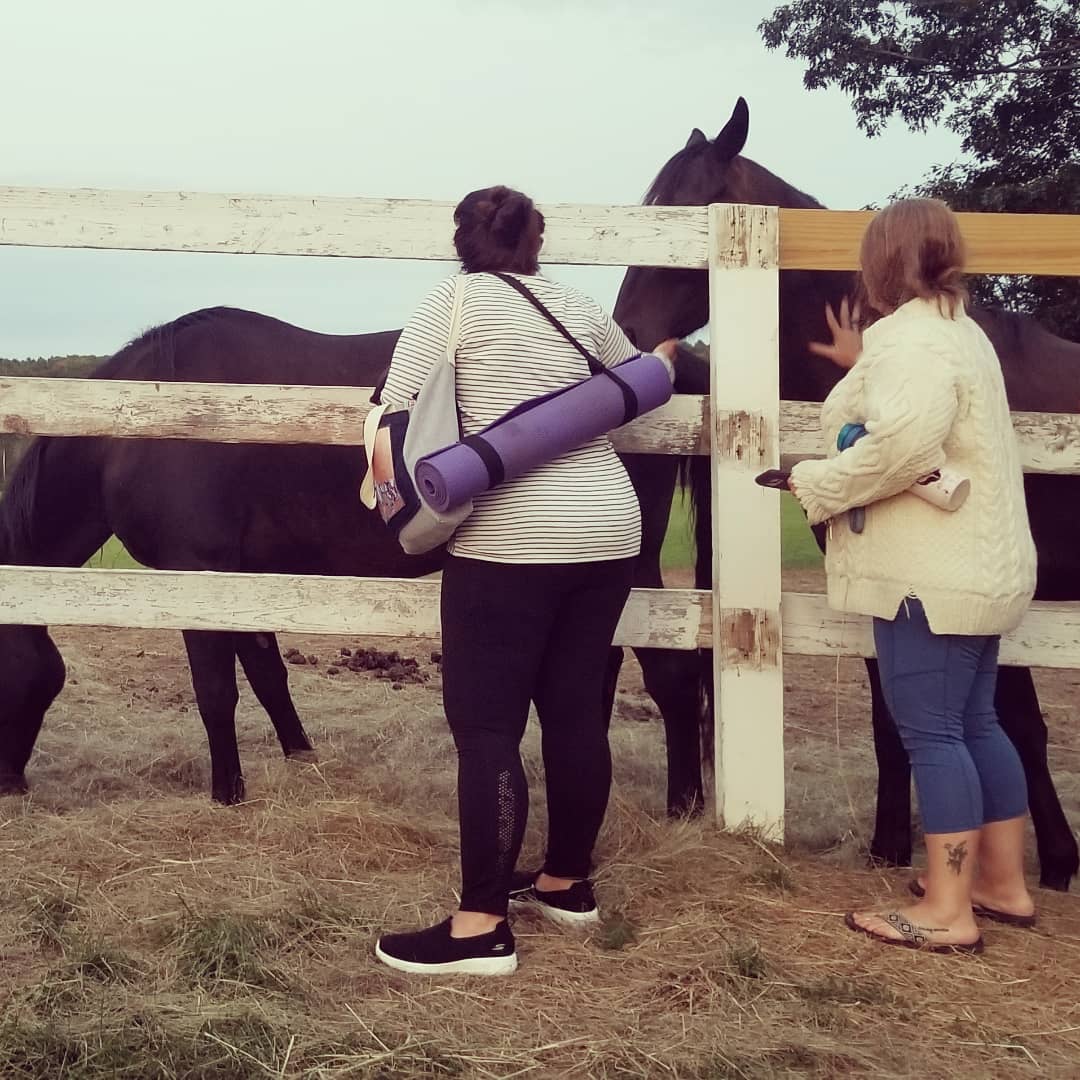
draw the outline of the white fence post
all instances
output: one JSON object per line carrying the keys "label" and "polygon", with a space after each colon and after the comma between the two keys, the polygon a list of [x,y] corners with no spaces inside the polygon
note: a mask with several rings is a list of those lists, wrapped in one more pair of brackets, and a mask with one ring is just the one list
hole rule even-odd
{"label": "white fence post", "polygon": [[778,211],[771,207],[716,204],[709,207],[709,260],[712,435],[713,589],[716,810],[724,828],[754,827],[769,840],[782,840],[784,809],[783,692],[780,607],[781,569],[779,494],[753,484],[756,473],[779,465],[779,326]]}

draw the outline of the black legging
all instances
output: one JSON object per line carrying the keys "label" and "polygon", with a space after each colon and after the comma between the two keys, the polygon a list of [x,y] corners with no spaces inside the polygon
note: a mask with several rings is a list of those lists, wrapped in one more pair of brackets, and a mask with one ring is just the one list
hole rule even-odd
{"label": "black legging", "polygon": [[459,755],[458,781],[462,874],[461,910],[506,915],[509,883],[521,846],[528,813],[528,787],[518,751],[533,700],[541,723],[548,806],[548,843],[544,871],[557,877],[580,878],[589,876],[593,847],[606,810],[611,780],[611,765],[602,697],[609,648],[631,585],[633,559],[571,564],[510,564],[451,557],[442,574],[443,703]]}

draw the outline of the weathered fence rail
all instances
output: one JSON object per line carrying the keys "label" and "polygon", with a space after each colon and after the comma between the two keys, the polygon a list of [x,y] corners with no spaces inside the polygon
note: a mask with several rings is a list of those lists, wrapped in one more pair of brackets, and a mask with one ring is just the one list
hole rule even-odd
{"label": "weathered fence rail", "polygon": [[[440,260],[452,261],[452,203],[414,200],[184,192],[138,192],[113,190],[0,187],[0,245]],[[543,204],[546,223],[544,257],[547,263],[602,265],[641,265],[704,268],[709,266],[709,224],[707,207],[662,207]],[[960,213],[972,272],[1080,275],[1080,216]],[[871,212],[780,209],[777,258],[781,269],[855,269],[858,264],[858,244]]]}
{"label": "weathered fence rail", "polygon": [[[220,384],[27,377],[0,378],[0,434],[186,439],[216,442],[360,445],[363,419],[370,407],[371,387],[283,386],[267,384]],[[709,455],[711,443],[710,399],[706,396],[680,394],[658,409],[613,432],[612,439],[620,452]],[[1080,474],[1080,414],[1015,412],[1012,417],[1026,472]],[[815,403],[780,401],[780,454],[790,461],[821,455],[820,406]]]}
{"label": "weathered fence rail", "polygon": [[[872,656],[868,622],[831,612],[822,596],[780,592],[780,530],[776,495],[756,488],[751,477],[761,469],[821,452],[817,405],[779,401],[777,288],[780,269],[853,269],[868,213],[721,205],[706,207],[546,206],[545,262],[702,268],[710,273],[710,322],[724,327],[725,355],[713,358],[710,397],[683,396],[614,434],[620,451],[711,456],[714,504],[714,590],[633,590],[616,637],[624,645],[713,650],[716,678],[717,812],[726,826],[754,825],[778,839],[783,832],[783,654]],[[451,260],[451,204],[404,200],[0,188],[0,245]],[[405,637],[437,635],[437,582],[355,578],[0,566],[0,622],[353,633]],[[0,380],[0,431],[28,434],[357,445],[370,393],[368,388],[230,385],[27,378]],[[1080,274],[1080,216],[960,214],[972,272]],[[1080,667],[1080,604],[1035,604],[1019,629],[1003,641],[1002,660],[1037,666]],[[1026,470],[1080,474],[1080,416],[1018,413],[1013,418]]]}
{"label": "weathered fence rail", "polygon": [[[0,566],[0,624],[22,623],[46,625],[108,626],[150,629],[201,629],[366,635],[424,639],[438,637],[438,582],[430,579],[406,580],[304,575]],[[634,589],[614,638],[620,646],[707,649],[713,647],[711,593],[693,589]],[[862,657],[875,655],[869,620],[833,612],[821,594],[784,592],[782,607],[783,651],[789,654]],[[1080,605],[1036,602],[1018,630],[1002,639],[1002,662],[1054,668],[1080,668]]]}

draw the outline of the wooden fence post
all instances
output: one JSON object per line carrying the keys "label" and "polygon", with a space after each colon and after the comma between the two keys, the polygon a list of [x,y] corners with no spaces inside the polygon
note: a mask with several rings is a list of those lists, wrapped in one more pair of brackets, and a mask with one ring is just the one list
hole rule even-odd
{"label": "wooden fence post", "polygon": [[755,827],[765,839],[782,841],[784,809],[783,691],[780,607],[781,596],[780,495],[753,483],[756,473],[779,465],[779,328],[778,211],[772,207],[714,204],[709,207],[709,262],[712,429],[713,588],[716,811],[724,828]]}

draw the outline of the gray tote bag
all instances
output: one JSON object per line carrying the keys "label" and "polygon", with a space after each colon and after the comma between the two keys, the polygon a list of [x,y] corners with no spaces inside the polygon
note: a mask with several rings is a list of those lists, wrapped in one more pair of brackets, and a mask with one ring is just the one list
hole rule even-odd
{"label": "gray tote bag", "polygon": [[466,277],[459,274],[455,279],[450,329],[444,353],[432,368],[414,401],[402,406],[378,405],[369,412],[364,423],[364,443],[369,465],[360,490],[361,501],[368,509],[377,509],[388,528],[394,533],[406,554],[421,554],[446,543],[473,509],[472,500],[441,514],[425,502],[415,481],[415,465],[421,458],[450,446],[462,437],[457,407],[455,363]]}

